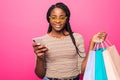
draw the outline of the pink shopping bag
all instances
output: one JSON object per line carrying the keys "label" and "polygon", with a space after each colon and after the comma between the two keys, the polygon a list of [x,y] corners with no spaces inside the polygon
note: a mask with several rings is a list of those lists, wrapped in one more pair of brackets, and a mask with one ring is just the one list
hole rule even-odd
{"label": "pink shopping bag", "polygon": [[[108,40],[106,41],[104,41],[106,48],[106,49],[103,53],[103,55],[105,63],[107,73],[108,77],[108,80],[120,80],[120,56],[114,44],[113,46]],[[103,45],[103,47],[104,47],[104,46]]]}
{"label": "pink shopping bag", "polygon": [[116,69],[114,62],[113,64],[112,56],[109,54],[111,54],[108,50],[104,50],[103,53],[103,57],[105,66],[108,79],[109,80],[120,80],[117,70],[117,67]]}
{"label": "pink shopping bag", "polygon": [[107,49],[109,52],[115,66],[117,70],[119,76],[119,80],[120,80],[120,56],[115,46],[113,45],[107,48]]}

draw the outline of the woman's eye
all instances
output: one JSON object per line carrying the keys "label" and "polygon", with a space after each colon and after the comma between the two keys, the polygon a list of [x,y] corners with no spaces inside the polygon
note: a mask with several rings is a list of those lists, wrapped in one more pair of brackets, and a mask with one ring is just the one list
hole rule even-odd
{"label": "woman's eye", "polygon": [[56,19],[56,17],[51,17],[52,19]]}
{"label": "woman's eye", "polygon": [[60,19],[65,19],[65,17],[61,17]]}
{"label": "woman's eye", "polygon": [[67,17],[60,17],[61,20],[63,20]]}

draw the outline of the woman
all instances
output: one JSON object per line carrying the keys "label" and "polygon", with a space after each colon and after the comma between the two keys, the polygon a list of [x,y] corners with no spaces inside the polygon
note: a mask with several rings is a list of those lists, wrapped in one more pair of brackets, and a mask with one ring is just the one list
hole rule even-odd
{"label": "woman", "polygon": [[[48,33],[41,38],[42,40],[42,45],[37,45],[37,43],[33,43],[34,51],[37,56],[37,58],[35,72],[36,73],[38,77],[43,78],[45,75],[48,79],[49,80],[79,80],[79,74],[83,74],[84,72],[87,60],[89,54],[85,55],[84,42],[82,35],[77,33],[73,33],[71,29],[71,27],[69,21],[70,17],[70,13],[69,9],[65,4],[61,3],[56,3],[56,4],[51,6],[48,10],[47,15],[47,20],[49,24]],[[94,44],[99,40],[101,39],[104,40],[106,36],[106,33],[104,32],[100,32],[96,34],[95,34],[91,40],[90,42],[89,49],[90,50],[92,50],[94,48]],[[45,62],[45,66],[44,64]]]}

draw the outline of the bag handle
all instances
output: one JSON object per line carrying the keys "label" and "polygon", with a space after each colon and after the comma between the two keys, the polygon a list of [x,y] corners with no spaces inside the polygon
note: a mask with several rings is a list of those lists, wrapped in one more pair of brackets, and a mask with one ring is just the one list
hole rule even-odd
{"label": "bag handle", "polygon": [[[95,44],[94,50],[98,50],[101,46],[101,48],[105,48],[105,44],[104,41],[100,40],[96,43]],[[107,45],[107,44],[106,43],[106,45]]]}
{"label": "bag handle", "polygon": [[107,39],[106,39],[105,43],[109,45],[107,46],[112,46],[112,43]]}
{"label": "bag handle", "polygon": [[[101,41],[98,43],[100,43],[102,48],[106,48],[113,45],[112,44],[107,38],[105,41]],[[97,47],[97,49],[98,49],[98,48]]]}
{"label": "bag handle", "polygon": [[100,46],[103,48],[105,48],[105,46],[103,44],[103,40],[99,39],[101,40],[97,41],[97,43],[95,43],[95,49],[93,50],[97,50],[101,47]]}
{"label": "bag handle", "polygon": [[104,49],[106,45],[106,47],[112,46],[112,44],[107,38],[105,41],[101,43],[103,46]]}
{"label": "bag handle", "polygon": [[99,42],[98,40],[96,44],[95,42],[95,45],[93,49],[94,50],[96,50],[100,48],[100,46],[103,48],[107,47],[112,46],[112,43],[107,39],[104,41],[103,42],[100,38]]}

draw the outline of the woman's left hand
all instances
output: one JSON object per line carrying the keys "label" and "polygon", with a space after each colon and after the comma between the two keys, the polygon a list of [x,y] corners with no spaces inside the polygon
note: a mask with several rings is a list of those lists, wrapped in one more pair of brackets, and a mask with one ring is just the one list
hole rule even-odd
{"label": "woman's left hand", "polygon": [[106,38],[107,34],[106,32],[99,32],[93,36],[92,41],[95,43],[103,42]]}

